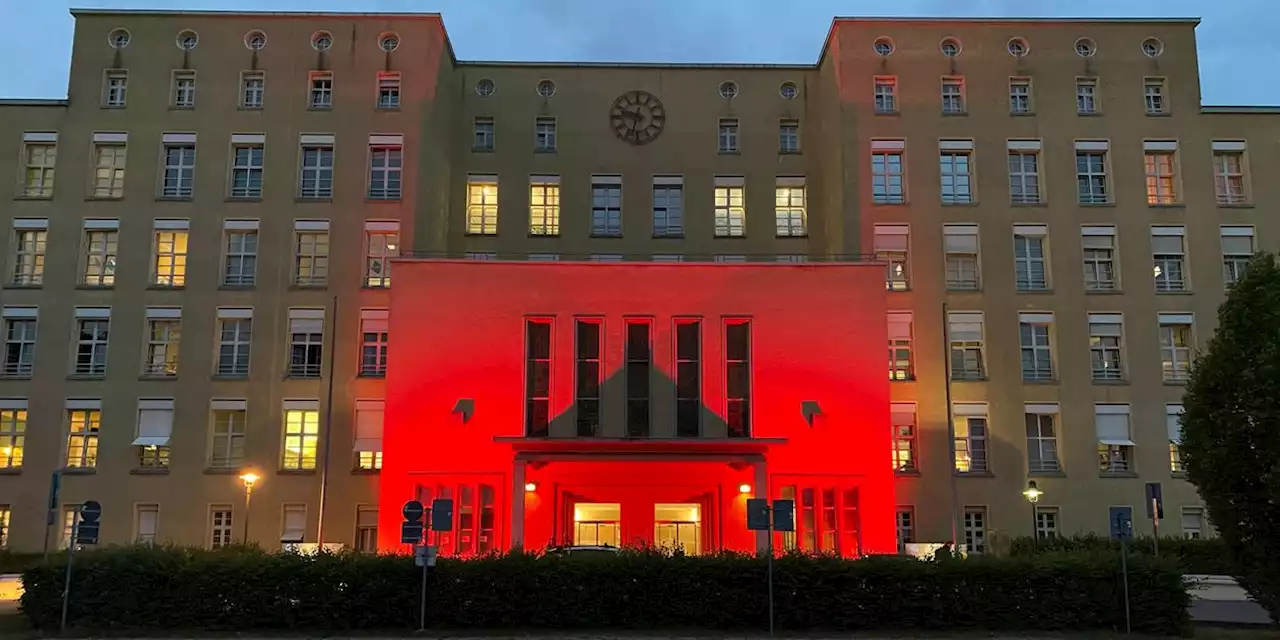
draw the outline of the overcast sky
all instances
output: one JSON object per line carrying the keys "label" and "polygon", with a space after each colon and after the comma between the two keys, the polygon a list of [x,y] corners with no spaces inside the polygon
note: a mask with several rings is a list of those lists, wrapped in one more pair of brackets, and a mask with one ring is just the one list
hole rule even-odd
{"label": "overcast sky", "polygon": [[833,16],[1110,17],[1201,17],[1203,23],[1197,28],[1204,104],[1226,105],[1280,105],[1280,0],[894,0],[890,2],[862,0],[265,0],[83,0],[73,3],[56,0],[0,0],[0,25],[7,27],[5,64],[0,64],[0,98],[65,98],[73,22],[68,12],[69,6],[144,9],[289,10],[369,12],[442,12],[457,55],[464,60],[505,60],[814,63]]}

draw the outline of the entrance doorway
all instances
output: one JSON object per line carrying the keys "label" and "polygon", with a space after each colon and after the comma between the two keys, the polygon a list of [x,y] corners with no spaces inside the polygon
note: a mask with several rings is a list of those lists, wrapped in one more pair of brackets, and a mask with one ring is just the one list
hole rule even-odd
{"label": "entrance doorway", "polygon": [[573,545],[578,546],[589,546],[606,545],[619,547],[621,538],[621,503],[578,503],[573,506],[574,523],[573,534]]}
{"label": "entrance doorway", "polygon": [[697,503],[659,503],[654,505],[654,545],[661,549],[678,550],[687,555],[696,555],[701,553],[702,528],[702,505]]}

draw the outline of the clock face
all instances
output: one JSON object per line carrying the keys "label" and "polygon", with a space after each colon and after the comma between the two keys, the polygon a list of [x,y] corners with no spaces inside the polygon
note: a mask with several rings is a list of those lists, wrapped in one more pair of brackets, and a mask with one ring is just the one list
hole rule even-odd
{"label": "clock face", "polygon": [[635,145],[643,145],[657,138],[664,128],[666,116],[664,107],[657,97],[645,91],[635,90],[623,94],[616,99],[610,111],[610,126],[619,139]]}

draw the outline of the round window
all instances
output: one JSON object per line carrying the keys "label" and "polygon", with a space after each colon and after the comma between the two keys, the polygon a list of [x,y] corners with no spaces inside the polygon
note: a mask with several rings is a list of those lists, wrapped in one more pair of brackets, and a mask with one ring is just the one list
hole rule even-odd
{"label": "round window", "polygon": [[1096,45],[1091,39],[1085,38],[1080,38],[1075,43],[1075,52],[1082,57],[1093,57],[1096,53]]}
{"label": "round window", "polygon": [[885,58],[894,52],[895,48],[893,41],[886,37],[882,37],[875,40],[873,47],[876,54]]}
{"label": "round window", "polygon": [[318,51],[326,51],[330,49],[333,43],[333,37],[328,31],[320,31],[313,34],[311,41],[312,47]]}
{"label": "round window", "polygon": [[779,87],[780,95],[785,99],[790,100],[796,98],[798,95],[798,86],[793,82],[785,82]]}
{"label": "round window", "polygon": [[475,90],[476,94],[482,97],[488,97],[493,95],[496,91],[496,87],[493,81],[489,79],[481,79],[476,83]]}
{"label": "round window", "polygon": [[719,94],[722,98],[731,99],[737,96],[739,92],[738,86],[733,81],[724,81],[719,86]]}

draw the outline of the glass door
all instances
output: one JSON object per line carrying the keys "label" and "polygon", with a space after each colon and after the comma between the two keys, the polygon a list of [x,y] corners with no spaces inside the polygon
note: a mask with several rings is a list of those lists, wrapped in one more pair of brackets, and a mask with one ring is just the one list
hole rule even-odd
{"label": "glass door", "polygon": [[590,546],[605,545],[619,547],[620,542],[621,505],[617,503],[576,503],[573,507],[573,546]]}
{"label": "glass door", "polygon": [[654,545],[661,549],[678,550],[687,555],[695,555],[700,553],[702,536],[701,524],[701,505],[696,503],[663,504],[659,503],[654,505]]}

